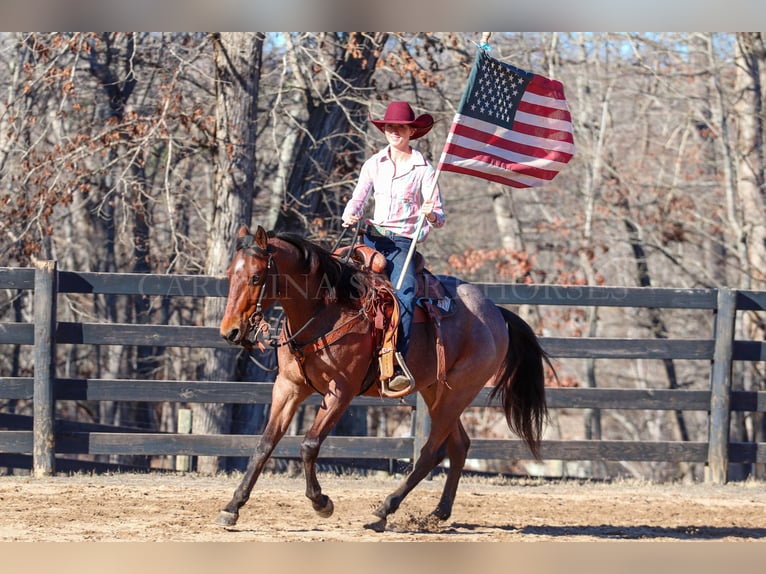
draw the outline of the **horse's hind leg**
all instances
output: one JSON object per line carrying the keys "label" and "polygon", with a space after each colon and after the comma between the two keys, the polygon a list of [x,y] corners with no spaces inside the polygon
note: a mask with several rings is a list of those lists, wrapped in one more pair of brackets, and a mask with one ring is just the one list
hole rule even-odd
{"label": "horse's hind leg", "polygon": [[443,457],[443,449],[440,448],[441,444],[437,443],[432,432],[431,436],[423,447],[413,469],[395,491],[389,495],[373,513],[377,519],[364,525],[365,528],[380,532],[384,532],[387,521],[387,516],[397,510],[404,499],[435,467]]}
{"label": "horse's hind leg", "polygon": [[299,393],[292,392],[284,385],[280,385],[278,377],[275,383],[269,420],[252,456],[249,461],[246,471],[231,500],[220,513],[217,522],[223,526],[234,526],[238,519],[239,509],[246,503],[257,480],[274,449],[287,430],[297,408],[310,393],[303,391]]}
{"label": "horse's hind leg", "polygon": [[387,516],[397,510],[404,499],[436,466],[444,458],[445,446],[450,460],[450,468],[440,501],[432,514],[438,518],[444,520],[450,516],[458,485],[466,457],[470,441],[462,426],[457,427],[451,432],[446,440],[441,439],[442,433],[434,433],[433,426],[429,438],[423,447],[413,469],[395,491],[387,497],[384,501],[372,514],[378,519],[366,524],[365,528],[380,532],[384,531],[387,521]]}
{"label": "horse's hind leg", "polygon": [[432,514],[441,520],[445,520],[450,517],[458,486],[465,463],[470,445],[470,439],[462,424],[458,421],[455,429],[450,435],[447,441],[447,449],[450,465],[447,477],[440,500],[436,508]]}
{"label": "horse's hind leg", "polygon": [[395,491],[387,497],[384,501],[372,514],[378,518],[364,527],[381,533],[385,528],[388,515],[394,513],[411,490],[427,476],[444,457],[445,446],[452,462],[457,467],[450,469],[442,498],[433,515],[441,517],[450,513],[469,443],[467,435],[459,423],[459,417],[466,404],[470,403],[470,397],[457,394],[442,397],[439,407],[439,416],[434,416],[433,407],[435,400],[435,391],[431,388],[420,391],[429,408],[432,419],[430,434],[422,448],[413,469]]}

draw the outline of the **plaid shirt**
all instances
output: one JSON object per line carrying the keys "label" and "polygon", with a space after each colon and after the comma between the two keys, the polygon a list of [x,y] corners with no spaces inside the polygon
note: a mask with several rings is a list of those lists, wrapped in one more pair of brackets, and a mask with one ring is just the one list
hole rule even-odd
{"label": "plaid shirt", "polygon": [[[372,191],[375,202],[374,214],[371,223],[380,230],[388,231],[404,237],[413,238],[423,200],[423,194],[427,194],[434,184],[435,170],[419,151],[412,149],[410,169],[406,172],[395,174],[395,164],[388,156],[388,146],[371,157],[363,164],[358,182],[343,214],[361,216]],[[433,223],[425,221],[418,240],[424,241],[431,227],[440,227],[444,225],[445,218],[440,190],[437,184],[432,193],[434,201],[433,215],[437,218]]]}

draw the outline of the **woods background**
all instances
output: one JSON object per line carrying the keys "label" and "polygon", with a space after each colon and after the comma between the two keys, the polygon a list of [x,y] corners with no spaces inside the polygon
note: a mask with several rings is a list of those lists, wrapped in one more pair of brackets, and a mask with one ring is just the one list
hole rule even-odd
{"label": "woods background", "polygon": [[[365,158],[386,143],[367,116],[381,117],[389,100],[403,99],[437,119],[436,127],[416,144],[436,164],[481,38],[480,33],[295,33],[2,33],[0,43],[0,267],[30,266],[37,259],[55,259],[64,270],[222,275],[230,259],[234,235],[241,222],[300,232],[330,247],[340,232],[340,215]],[[440,177],[448,224],[421,246],[431,270],[475,281],[627,286],[764,288],[766,247],[762,83],[766,54],[762,33],[492,33],[491,56],[563,82],[572,113],[578,154],[550,186],[518,190],[447,172]],[[62,377],[216,380],[269,380],[270,354],[251,360],[234,350],[61,346],[56,372]],[[571,307],[519,309],[539,333],[561,336],[682,337],[710,331],[710,315],[700,312],[697,322],[665,310]],[[82,295],[59,301],[60,320],[218,325],[224,300]],[[707,434],[703,415],[617,411],[600,413],[554,412],[549,437],[697,440]],[[561,385],[704,389],[710,384],[702,368],[689,361],[595,361],[557,360]],[[57,403],[60,417],[174,431],[177,404]],[[258,405],[194,405],[194,433],[259,432],[266,412]],[[568,474],[591,476],[625,474],[661,479],[693,476],[699,471],[683,465],[623,463],[611,469],[569,462]],[[406,422],[366,408],[352,407],[337,433],[406,433]],[[504,421],[489,410],[475,410],[463,416],[471,436],[507,436]],[[8,321],[30,320],[32,311],[29,293],[0,292],[0,314]],[[764,420],[757,414],[736,415],[732,440],[764,440]],[[0,355],[0,371],[10,376],[31,375],[34,366],[22,347]],[[764,389],[762,362],[736,366],[734,389]],[[736,324],[743,338],[764,339],[764,318],[748,312]],[[199,471],[240,467],[239,460],[199,459]],[[3,401],[0,412],[29,413],[32,406],[23,401]],[[311,414],[302,412],[293,425],[297,434]]]}

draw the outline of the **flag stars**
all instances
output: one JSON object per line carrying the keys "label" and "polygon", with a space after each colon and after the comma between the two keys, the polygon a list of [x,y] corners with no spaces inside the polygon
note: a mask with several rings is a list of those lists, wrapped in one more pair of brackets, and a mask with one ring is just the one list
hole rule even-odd
{"label": "flag stars", "polygon": [[526,79],[524,75],[498,62],[489,58],[481,61],[475,75],[474,85],[467,98],[466,109],[478,116],[483,116],[489,121],[493,121],[509,123],[513,121],[515,109],[522,94]]}

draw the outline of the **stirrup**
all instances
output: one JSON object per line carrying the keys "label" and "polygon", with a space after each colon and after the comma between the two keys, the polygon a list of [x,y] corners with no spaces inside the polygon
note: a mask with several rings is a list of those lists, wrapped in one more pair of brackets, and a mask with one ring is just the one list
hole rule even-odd
{"label": "stirrup", "polygon": [[396,373],[389,379],[383,382],[383,393],[388,396],[402,396],[410,391],[415,386],[415,382],[414,378],[403,359],[401,352],[396,351],[394,355],[398,364],[401,369],[402,373]]}

